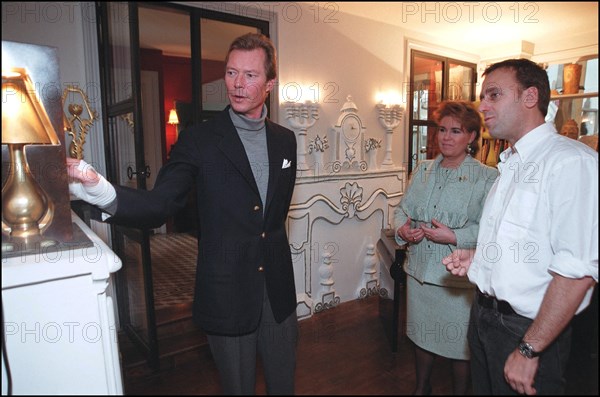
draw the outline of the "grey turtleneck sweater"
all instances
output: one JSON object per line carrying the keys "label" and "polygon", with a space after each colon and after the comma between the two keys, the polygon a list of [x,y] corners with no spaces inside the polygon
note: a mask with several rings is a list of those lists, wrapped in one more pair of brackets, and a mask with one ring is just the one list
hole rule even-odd
{"label": "grey turtleneck sweater", "polygon": [[244,146],[263,204],[263,212],[266,198],[269,176],[269,163],[266,136],[266,130],[265,121],[267,113],[266,105],[264,104],[260,119],[251,119],[235,112],[230,107],[229,112],[232,121]]}

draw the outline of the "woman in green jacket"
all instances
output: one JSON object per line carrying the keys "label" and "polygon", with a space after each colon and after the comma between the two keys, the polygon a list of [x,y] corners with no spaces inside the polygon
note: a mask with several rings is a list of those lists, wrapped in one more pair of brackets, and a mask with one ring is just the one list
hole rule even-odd
{"label": "woman in green jacket", "polygon": [[481,212],[487,194],[497,175],[497,169],[484,165],[470,156],[476,152],[482,124],[481,116],[471,103],[448,101],[440,104],[434,115],[438,127],[437,138],[440,153],[435,159],[422,161],[413,173],[406,192],[395,214],[396,241],[401,245],[408,243],[408,260],[403,267],[407,274],[407,336],[415,343],[417,384],[414,394],[427,394],[431,393],[430,378],[435,357],[442,356],[452,360],[454,394],[466,394],[469,383],[469,351],[466,339],[470,309],[474,294],[473,287],[467,278],[452,276],[440,262],[456,248],[475,248]]}

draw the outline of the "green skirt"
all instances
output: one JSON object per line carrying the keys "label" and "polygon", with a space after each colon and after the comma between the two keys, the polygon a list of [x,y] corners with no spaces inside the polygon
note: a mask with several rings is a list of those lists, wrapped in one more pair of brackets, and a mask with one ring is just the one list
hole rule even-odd
{"label": "green skirt", "polygon": [[423,349],[438,355],[452,359],[468,360],[470,356],[467,340],[467,333],[471,307],[474,296],[474,289],[468,288],[458,288],[444,287],[426,283],[422,284],[408,274],[407,279],[407,311],[406,334],[415,344]]}

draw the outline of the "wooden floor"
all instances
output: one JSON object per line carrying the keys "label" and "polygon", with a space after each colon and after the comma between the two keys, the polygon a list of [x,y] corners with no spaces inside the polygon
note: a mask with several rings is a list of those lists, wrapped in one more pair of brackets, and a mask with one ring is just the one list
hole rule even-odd
{"label": "wooden floor", "polygon": [[[406,337],[401,337],[397,353],[392,353],[384,324],[379,317],[380,301],[376,296],[344,303],[299,322],[300,334],[296,378],[296,395],[411,395],[415,385],[413,345]],[[124,392],[129,395],[210,395],[221,394],[218,377],[208,346],[204,344],[194,350],[172,356],[162,360],[160,372],[153,372],[144,365],[124,365]],[[598,395],[598,378],[597,355],[590,356],[589,351],[578,355],[578,359],[572,361],[569,371],[568,393],[578,395]],[[433,371],[432,380],[433,394],[438,395],[452,394],[449,361],[438,357]],[[256,394],[265,395],[265,389],[261,369],[258,365]],[[121,344],[123,362],[127,362],[127,348]],[[381,312],[386,313],[386,305]]]}

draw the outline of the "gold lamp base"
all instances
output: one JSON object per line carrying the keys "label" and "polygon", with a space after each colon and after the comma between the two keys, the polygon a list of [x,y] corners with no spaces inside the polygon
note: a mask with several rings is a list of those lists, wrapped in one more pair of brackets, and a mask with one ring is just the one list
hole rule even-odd
{"label": "gold lamp base", "polygon": [[12,240],[16,240],[28,246],[33,246],[42,243],[42,230],[52,221],[53,213],[53,204],[48,199],[44,191],[32,175],[26,160],[24,152],[24,144],[9,144],[10,162],[8,177],[2,191],[2,230],[7,231]]}

